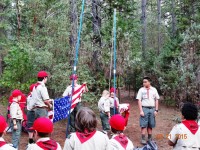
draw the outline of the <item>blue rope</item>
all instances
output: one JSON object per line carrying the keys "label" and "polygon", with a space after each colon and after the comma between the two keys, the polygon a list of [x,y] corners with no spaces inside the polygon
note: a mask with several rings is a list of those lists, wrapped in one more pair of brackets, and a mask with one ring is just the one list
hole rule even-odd
{"label": "blue rope", "polygon": [[[77,40],[75,50],[75,56],[73,68],[73,74],[76,74],[76,67],[78,62],[78,58],[80,43],[81,35],[83,20],[84,14],[84,10],[85,0],[82,0],[82,8],[80,18],[80,22],[79,27]],[[68,116],[68,121],[66,133],[66,137],[68,136],[69,132],[70,116],[70,112]],[[70,109],[71,111],[72,99],[72,95],[74,92],[74,79],[73,77],[72,84],[72,91],[70,105]]]}
{"label": "blue rope", "polygon": [[113,69],[114,81],[113,80],[114,84],[114,114],[116,114],[116,9],[114,9],[113,24],[113,43],[114,53],[114,57],[113,61],[114,61]]}

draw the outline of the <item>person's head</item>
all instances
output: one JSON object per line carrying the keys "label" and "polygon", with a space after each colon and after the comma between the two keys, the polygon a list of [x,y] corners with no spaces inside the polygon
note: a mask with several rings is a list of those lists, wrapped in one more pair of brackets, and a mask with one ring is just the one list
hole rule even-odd
{"label": "person's head", "polygon": [[113,87],[111,87],[110,90],[110,96],[113,97],[114,97],[115,88]]}
{"label": "person's head", "polygon": [[149,88],[151,85],[151,81],[150,77],[147,77],[147,76],[143,78],[143,86],[147,88]]}
{"label": "person's head", "polygon": [[83,133],[87,132],[91,132],[95,130],[96,130],[97,124],[97,119],[95,114],[91,109],[86,107],[82,107],[77,113],[76,118],[75,127],[78,132],[82,132]]}
{"label": "person's head", "polygon": [[29,130],[33,130],[36,132],[36,136],[35,134],[36,138],[38,138],[49,137],[50,135],[53,131],[53,124],[49,119],[44,117],[39,117],[41,118],[36,119],[33,124],[33,128],[32,126]]}
{"label": "person's head", "polygon": [[196,106],[194,104],[190,103],[185,103],[182,108],[181,110],[182,116],[183,119],[190,120],[196,120],[198,116],[198,110]]}
{"label": "person's head", "polygon": [[74,79],[74,84],[76,84],[78,79],[78,76],[76,74],[72,74],[70,77],[70,81],[73,82]]}
{"label": "person's head", "polygon": [[47,82],[48,74],[46,71],[40,71],[40,73],[39,71],[37,75],[38,81],[40,81],[46,83]]}
{"label": "person's head", "polygon": [[0,137],[2,137],[6,130],[7,126],[7,124],[5,118],[2,116],[0,116]]}
{"label": "person's head", "polygon": [[108,98],[110,95],[109,91],[105,90],[104,90],[102,94],[102,97]]}
{"label": "person's head", "polygon": [[110,118],[109,123],[111,127],[111,131],[115,134],[122,133],[124,131],[126,123],[125,119],[120,115],[118,114],[116,115],[114,115]]}
{"label": "person's head", "polygon": [[32,86],[31,84],[29,88],[30,92],[32,92],[35,86],[35,84],[32,84]]}
{"label": "person's head", "polygon": [[14,99],[18,101],[20,101],[22,97],[22,93],[23,94],[20,90],[16,89],[12,91],[12,99]]}

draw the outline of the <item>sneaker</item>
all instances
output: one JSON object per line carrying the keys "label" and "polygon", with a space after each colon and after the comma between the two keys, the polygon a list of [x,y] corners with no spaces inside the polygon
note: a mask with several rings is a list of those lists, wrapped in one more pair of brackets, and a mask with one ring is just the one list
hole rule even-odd
{"label": "sneaker", "polygon": [[146,145],[147,144],[146,140],[142,139],[141,140],[141,144]]}

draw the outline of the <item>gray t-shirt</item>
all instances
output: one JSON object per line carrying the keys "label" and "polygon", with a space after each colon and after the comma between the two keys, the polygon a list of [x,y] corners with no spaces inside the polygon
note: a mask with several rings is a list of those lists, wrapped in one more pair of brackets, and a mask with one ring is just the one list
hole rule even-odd
{"label": "gray t-shirt", "polygon": [[159,99],[160,99],[159,95],[156,89],[157,88],[155,88],[151,86],[149,89],[148,89],[144,87],[140,88],[139,92],[138,90],[137,98],[135,99],[140,100],[141,100],[142,104],[142,106],[149,107],[155,107],[155,101]]}

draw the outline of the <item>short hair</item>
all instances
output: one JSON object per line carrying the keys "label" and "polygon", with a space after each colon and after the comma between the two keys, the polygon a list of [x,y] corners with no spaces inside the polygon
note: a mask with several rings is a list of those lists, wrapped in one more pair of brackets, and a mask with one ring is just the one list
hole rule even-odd
{"label": "short hair", "polygon": [[79,111],[78,111],[76,116],[75,127],[78,132],[80,132],[84,133],[86,129],[89,132],[91,132],[95,130],[97,126],[97,119],[95,114],[91,109],[86,107],[82,107],[82,109],[81,107]]}
{"label": "short hair", "polygon": [[123,131],[117,130],[111,127],[111,131],[115,134],[119,134],[124,132]]}
{"label": "short hair", "polygon": [[0,135],[1,138],[3,136],[3,132],[1,132]]}
{"label": "short hair", "polygon": [[193,104],[188,102],[189,103],[185,103],[182,108],[181,111],[181,112],[184,117],[184,119],[189,120],[196,120],[198,116],[198,111],[197,107]]}
{"label": "short hair", "polygon": [[37,132],[39,137],[46,138],[44,137],[49,137],[51,135],[49,133]]}
{"label": "short hair", "polygon": [[149,80],[147,81],[151,82],[151,78],[147,76],[143,77],[143,80]]}
{"label": "short hair", "polygon": [[46,79],[47,77],[48,76],[44,77],[38,77],[38,81],[43,81],[45,77]]}

